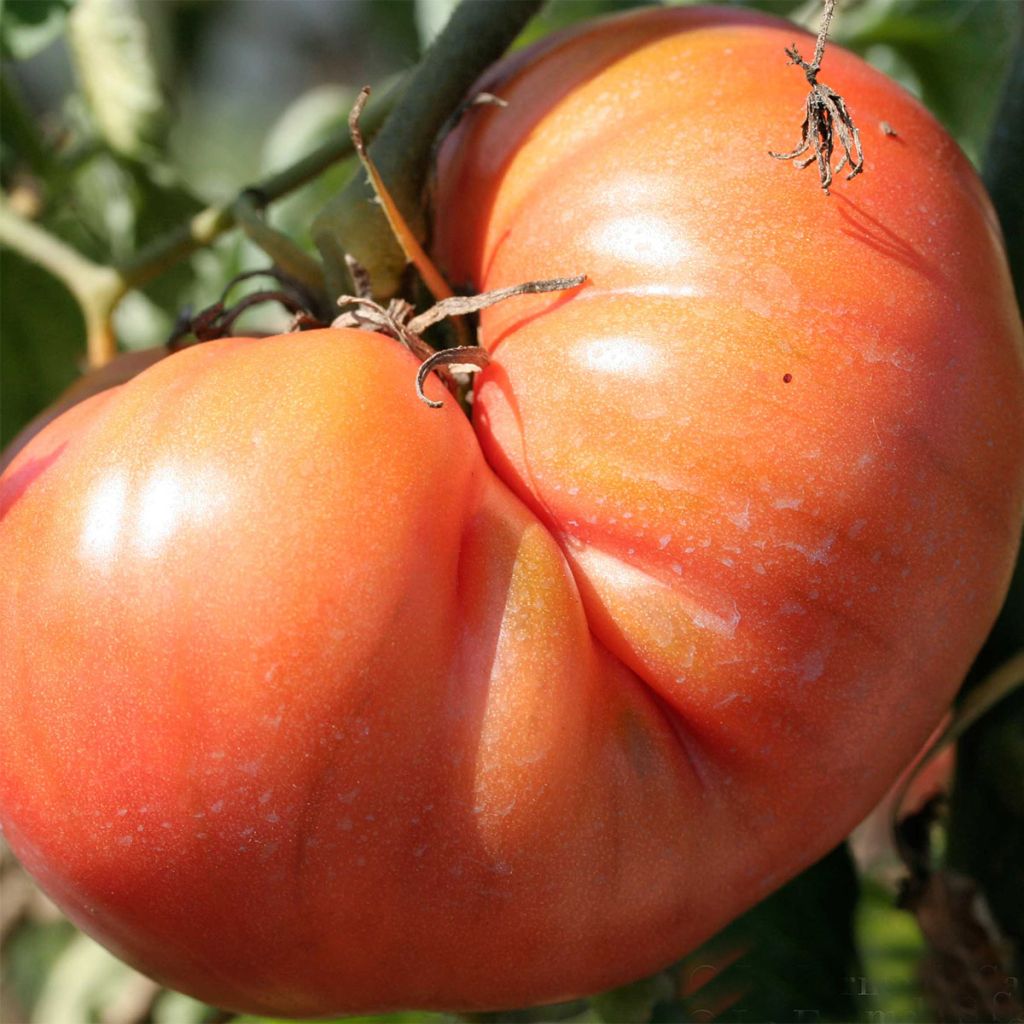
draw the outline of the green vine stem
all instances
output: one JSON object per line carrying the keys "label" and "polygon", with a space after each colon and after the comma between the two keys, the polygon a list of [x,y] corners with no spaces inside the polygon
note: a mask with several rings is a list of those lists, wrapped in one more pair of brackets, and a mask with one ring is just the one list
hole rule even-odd
{"label": "green vine stem", "polygon": [[[997,921],[1016,947],[1017,972],[1024,975],[1024,874],[1019,866],[1024,862],[1024,691],[1016,692],[982,718],[959,742],[948,839],[948,859],[953,867],[977,880]],[[985,179],[1001,221],[1018,299],[1024,299],[1024,195],[1021,190],[1020,169],[1024,153],[1024,7],[1022,3],[1016,47],[986,157]],[[1024,556],[1018,562],[1004,607],[973,668],[960,699],[967,705],[975,688],[994,670],[1024,650]]]}
{"label": "green vine stem", "polygon": [[110,361],[116,353],[117,347],[111,320],[113,309],[127,289],[126,281],[116,269],[94,263],[38,225],[14,212],[4,201],[0,206],[0,242],[47,270],[63,282],[78,302],[85,321],[89,366],[98,367]]}
{"label": "green vine stem", "polygon": [[[413,73],[396,107],[369,148],[370,155],[406,221],[422,242],[426,233],[422,201],[436,137],[482,71],[501,56],[541,5],[541,0],[463,0]],[[354,257],[369,273],[374,298],[383,301],[396,295],[407,260],[363,175],[358,176],[317,216],[312,234],[324,260],[330,293],[336,295],[353,291],[344,259],[345,253]]]}
{"label": "green vine stem", "polygon": [[[220,236],[240,223],[248,227],[257,244],[279,243],[281,236],[264,223],[255,228],[257,196],[261,208],[313,181],[330,166],[354,155],[353,143],[347,134],[339,134],[290,166],[242,192],[229,203],[208,207],[191,218],[187,223],[144,246],[132,258],[116,266],[105,266],[91,261],[38,224],[16,213],[5,200],[0,203],[0,242],[52,273],[67,287],[81,307],[86,327],[88,363],[93,368],[104,365],[116,354],[117,344],[112,325],[113,312],[126,293],[141,287],[197,251],[215,242]],[[322,275],[315,260],[291,246],[286,254],[275,244],[270,256],[287,260],[286,270],[306,284],[315,284],[322,291]],[[389,97],[364,118],[364,131],[376,131],[391,105]]]}
{"label": "green vine stem", "polygon": [[[182,227],[155,240],[118,268],[131,287],[140,287],[193,253],[211,244],[237,224],[240,209],[244,216],[251,207],[254,196],[258,196],[262,206],[266,206],[311,182],[331,166],[354,155],[354,146],[346,132],[329,140],[292,165],[245,189],[229,203],[209,207],[195,215]],[[364,131],[370,135],[377,130],[390,109],[394,98],[390,96],[369,110],[363,120]]]}

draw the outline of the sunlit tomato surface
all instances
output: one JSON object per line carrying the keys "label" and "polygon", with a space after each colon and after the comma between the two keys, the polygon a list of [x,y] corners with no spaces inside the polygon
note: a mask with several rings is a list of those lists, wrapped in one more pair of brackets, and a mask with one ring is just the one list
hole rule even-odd
{"label": "sunlit tomato surface", "polygon": [[569,296],[530,296],[485,311],[481,337],[495,358],[476,386],[475,425],[488,461],[545,524],[567,557],[596,641],[640,676],[670,711],[701,790],[675,835],[668,876],[655,861],[649,867],[652,892],[667,878],[675,916],[633,934],[618,920],[612,892],[604,893],[609,923],[638,957],[667,960],[837,842],[875,802],[938,720],[978,648],[1001,600],[1020,530],[1024,436],[1021,327],[992,210],[967,160],[929,114],[903,91],[851,54],[829,47],[821,78],[845,97],[860,129],[867,158],[863,175],[822,195],[816,172],[770,158],[798,138],[808,83],[782,52],[796,38],[808,58],[814,42],[777,22],[718,8],[634,12],[551,40],[500,65],[476,87],[505,99],[507,107],[473,106],[443,148],[437,176],[435,250],[454,281],[485,290],[535,278],[586,273],[590,281]]}
{"label": "sunlit tomato surface", "polygon": [[76,921],[126,959],[170,985],[229,1008],[304,1016],[409,1007],[481,1009],[557,1000],[621,983],[673,960],[839,840],[882,793],[935,725],[994,615],[1008,577],[1021,517],[1024,396],[1020,331],[992,213],[967,164],[926,113],[883,79],[836,50],[825,67],[863,125],[869,157],[865,176],[823,198],[811,175],[768,158],[799,129],[805,84],[782,54],[795,30],[728,12],[638,13],[542,44],[480,84],[511,101],[504,111],[473,110],[444,150],[439,171],[438,250],[455,276],[484,287],[564,273],[587,272],[586,286],[562,297],[519,298],[486,313],[482,330],[495,359],[476,389],[475,430],[451,401],[436,411],[415,399],[413,357],[383,337],[340,330],[210,343],[165,359],[126,385],[83,402],[39,433],[4,473],[0,504],[0,804],[6,836],[24,863]]}
{"label": "sunlit tomato surface", "polygon": [[[172,356],[125,386],[88,400],[60,418],[20,453],[3,477],[0,756],[5,834],[22,861],[77,922],[126,959],[170,984],[222,1006],[299,1014],[383,1006],[515,1004],[588,985],[594,960],[604,961],[599,982],[619,974],[618,929],[664,928],[675,913],[671,886],[676,838],[701,790],[669,719],[641,681],[595,643],[565,560],[549,532],[496,480],[455,402],[433,411],[415,398],[413,358],[388,339],[357,332],[324,332],[268,339],[215,342]],[[567,967],[536,947],[547,934],[578,962]]]}

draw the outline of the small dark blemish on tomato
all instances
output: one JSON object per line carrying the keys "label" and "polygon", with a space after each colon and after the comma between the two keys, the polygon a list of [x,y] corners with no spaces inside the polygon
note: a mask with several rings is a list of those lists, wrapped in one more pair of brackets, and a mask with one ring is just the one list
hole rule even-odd
{"label": "small dark blemish on tomato", "polygon": [[788,372],[784,374],[782,379],[784,383],[790,383],[793,378],[792,374]]}

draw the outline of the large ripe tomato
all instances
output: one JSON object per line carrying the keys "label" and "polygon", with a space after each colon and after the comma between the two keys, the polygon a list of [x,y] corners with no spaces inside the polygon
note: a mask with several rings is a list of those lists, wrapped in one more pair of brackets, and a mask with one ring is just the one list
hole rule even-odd
{"label": "large ripe tomato", "polygon": [[477,86],[506,100],[505,109],[474,107],[443,149],[438,173],[436,250],[453,278],[487,290],[543,275],[587,273],[590,282],[571,296],[537,295],[484,311],[481,334],[495,361],[477,380],[476,430],[489,462],[548,527],[568,559],[596,640],[642,678],[671,712],[703,790],[675,850],[678,921],[668,929],[685,945],[839,840],[875,802],[938,721],[997,613],[1020,534],[1024,481],[1024,376],[1021,326],[992,209],[964,155],[920,104],[864,62],[831,46],[821,76],[843,96],[860,126],[867,158],[864,174],[822,196],[816,173],[769,158],[795,142],[808,85],[782,52],[796,34],[793,27],[736,10],[680,8],[632,12],[552,39],[495,67]]}
{"label": "large ripe tomato", "polygon": [[[568,568],[553,538],[490,472],[457,405],[432,411],[414,396],[415,360],[388,338],[329,331],[269,339],[219,341],[172,356],[123,387],[87,400],[49,426],[15,458],[2,480],[0,793],[6,837],[30,871],[79,924],[140,969],[220,1006],[301,1015],[374,1007],[510,1005],[569,993],[620,976],[619,931],[662,930],[671,916],[674,842],[700,792],[669,718],[638,678],[594,642]],[[537,953],[538,934],[576,952],[570,962]],[[629,951],[626,970],[643,971],[649,959]]]}
{"label": "large ripe tomato", "polygon": [[[864,178],[824,200],[810,177],[758,154],[789,142],[804,88],[781,54],[794,30],[732,12],[644,12],[582,29],[501,66],[489,84],[513,102],[505,112],[475,112],[448,145],[441,166],[439,247],[453,270],[483,286],[583,270],[592,280],[570,296],[516,299],[487,313],[483,329],[495,360],[477,387],[476,434],[451,402],[437,412],[414,398],[415,360],[387,338],[347,331],[216,342],[177,354],[58,418],[18,454],[0,483],[0,802],[5,834],[25,864],[74,919],[124,957],[165,982],[226,1007],[296,1016],[417,1006],[474,1009],[550,1001],[610,986],[672,960],[839,839],[881,794],[939,717],[999,605],[1021,520],[1024,395],[1020,331],[990,208],[964,160],[917,105],[851,58],[830,50],[827,74],[863,122],[871,156]],[[884,116],[901,134],[888,140],[868,126]]]}

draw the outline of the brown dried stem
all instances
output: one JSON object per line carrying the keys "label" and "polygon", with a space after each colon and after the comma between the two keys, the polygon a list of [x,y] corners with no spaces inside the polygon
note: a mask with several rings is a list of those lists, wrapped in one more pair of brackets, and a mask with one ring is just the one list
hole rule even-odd
{"label": "brown dried stem", "polygon": [[470,296],[453,296],[442,300],[410,321],[409,328],[419,335],[429,327],[449,317],[468,315],[492,306],[506,299],[522,295],[556,291],[566,291],[582,285],[586,279],[586,275],[578,275],[570,277],[549,279],[527,282]]}
{"label": "brown dried stem", "polygon": [[420,365],[416,380],[416,392],[419,399],[432,408],[441,408],[444,402],[432,400],[426,396],[424,389],[426,380],[430,373],[437,371],[443,366],[448,367],[456,365],[482,369],[490,363],[490,354],[481,346],[458,346],[439,351],[430,356]]}
{"label": "brown dried stem", "polygon": [[402,343],[419,358],[426,359],[433,353],[433,349],[409,327],[415,310],[405,299],[391,299],[385,307],[366,295],[343,295],[337,300],[340,307],[352,306],[333,321],[331,326],[335,328],[352,328],[382,333]]}
{"label": "brown dried stem", "polygon": [[359,125],[360,117],[370,94],[370,89],[367,85],[360,92],[349,114],[348,125],[354,148],[370,180],[374,192],[386,216],[394,236],[409,262],[414,265],[434,298],[439,300],[452,296],[452,290],[424,250],[396,203],[377,169],[366,148]]}
{"label": "brown dried stem", "polygon": [[[295,282],[277,268],[244,271],[231,279],[223,290],[219,299],[194,317],[182,317],[182,328],[175,331],[169,342],[171,349],[176,348],[182,334],[192,333],[199,342],[214,340],[228,335],[239,317],[248,309],[263,302],[276,301],[296,316],[312,318],[309,299]],[[231,305],[227,305],[227,298],[234,285],[257,276],[268,276],[278,281],[281,287],[276,289],[266,289],[251,293]]]}
{"label": "brown dried stem", "polygon": [[[828,195],[834,172],[838,174],[847,164],[851,168],[846,178],[850,180],[862,172],[864,159],[860,136],[842,97],[828,86],[817,81],[830,25],[835,10],[836,0],[826,0],[812,63],[803,60],[795,43],[785,50],[791,64],[797,65],[804,71],[810,90],[806,102],[800,142],[792,151],[785,153],[769,152],[772,157],[782,160],[795,160],[797,169],[802,169],[817,161],[821,189]],[[837,134],[843,153],[842,158],[833,170],[831,163]],[[811,149],[811,155],[803,159],[797,159]]]}
{"label": "brown dried stem", "polygon": [[[429,407],[438,408],[444,403],[429,400],[423,391],[423,383],[430,372],[437,372],[451,389],[455,382],[445,367],[453,363],[483,367],[489,359],[487,351],[477,346],[459,346],[435,352],[420,336],[422,331],[448,317],[471,314],[515,296],[573,289],[584,283],[586,275],[527,282],[467,297],[453,296],[442,300],[421,314],[415,316],[413,307],[403,299],[393,299],[384,307],[365,294],[342,296],[337,300],[340,307],[352,306],[332,322],[332,327],[365,329],[385,334],[398,340],[423,361],[417,379],[417,394]],[[361,270],[357,261],[349,260],[350,269]]]}

